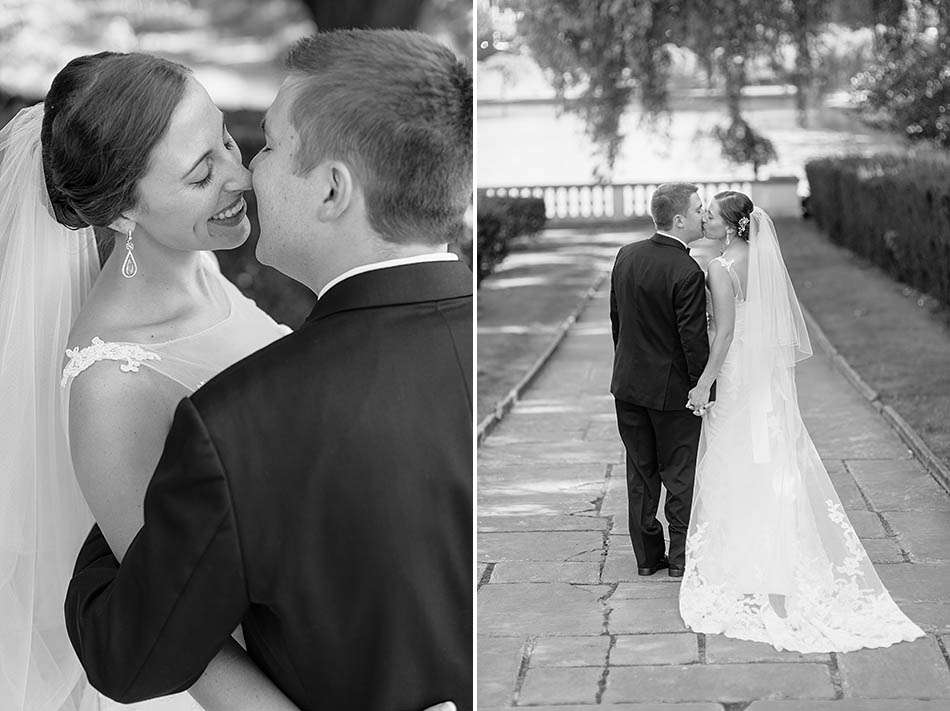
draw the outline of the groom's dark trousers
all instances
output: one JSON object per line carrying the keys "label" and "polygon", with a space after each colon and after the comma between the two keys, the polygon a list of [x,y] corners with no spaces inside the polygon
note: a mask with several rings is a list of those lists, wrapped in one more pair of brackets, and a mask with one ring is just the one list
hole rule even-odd
{"label": "groom's dark trousers", "polygon": [[611,391],[615,399],[618,427],[626,452],[626,471],[629,535],[639,568],[655,567],[666,553],[663,529],[657,517],[661,483],[668,489],[664,511],[669,525],[669,566],[682,569],[685,564],[685,541],[691,505],[701,420],[686,408],[689,392],[696,384],[710,354],[706,318],[705,278],[702,271],[690,256],[685,245],[672,237],[655,233],[651,239],[624,246],[618,254],[611,276],[610,314],[615,351]]}
{"label": "groom's dark trousers", "polygon": [[462,263],[435,262],[395,267],[356,275],[329,289],[301,328],[231,367],[181,403],[145,500],[145,522],[119,567],[97,527],[83,546],[65,603],[69,636],[94,687],[126,703],[186,689],[197,679],[230,633],[241,624],[251,658],[301,709],[416,710],[449,698],[465,711],[472,703],[472,274]]}

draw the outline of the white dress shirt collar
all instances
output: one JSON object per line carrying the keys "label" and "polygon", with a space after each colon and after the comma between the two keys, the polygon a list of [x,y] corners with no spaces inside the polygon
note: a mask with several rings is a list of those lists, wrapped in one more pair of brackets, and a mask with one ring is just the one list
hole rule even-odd
{"label": "white dress shirt collar", "polygon": [[320,291],[317,296],[318,299],[322,298],[331,288],[346,279],[362,273],[394,267],[412,264],[429,262],[458,261],[458,255],[451,252],[437,252],[409,257],[387,260],[363,265],[353,268],[339,275],[327,283]]}

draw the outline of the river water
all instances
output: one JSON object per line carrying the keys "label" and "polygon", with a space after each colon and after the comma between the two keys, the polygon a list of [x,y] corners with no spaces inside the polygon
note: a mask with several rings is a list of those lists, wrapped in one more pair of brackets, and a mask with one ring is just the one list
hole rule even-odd
{"label": "river water", "polygon": [[[554,102],[524,102],[502,103],[481,101],[477,113],[477,183],[479,187],[539,184],[589,184],[599,161],[593,156],[593,145],[585,135],[582,120],[573,113],[561,111]],[[614,182],[637,182],[675,180],[752,179],[752,167],[732,165],[721,156],[718,141],[710,134],[714,126],[725,121],[724,111],[715,102],[707,101],[680,102],[672,116],[658,126],[645,125],[637,111],[628,111],[620,126],[625,138],[612,178]],[[813,157],[852,152],[871,152],[888,149],[901,150],[904,145],[899,137],[865,128],[840,108],[823,108],[811,114],[809,128],[796,126],[793,96],[744,99],[744,117],[754,128],[774,142],[779,159],[760,170],[760,177],[792,175],[804,178],[804,163]]]}

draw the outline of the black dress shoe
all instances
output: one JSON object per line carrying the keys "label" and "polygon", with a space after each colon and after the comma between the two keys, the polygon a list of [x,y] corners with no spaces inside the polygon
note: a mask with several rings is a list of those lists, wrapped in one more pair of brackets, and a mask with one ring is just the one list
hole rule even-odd
{"label": "black dress shoe", "polygon": [[669,563],[668,559],[665,555],[655,566],[645,567],[638,567],[638,575],[643,576],[649,576],[654,574],[658,571],[669,567]]}
{"label": "black dress shoe", "polygon": [[684,570],[685,569],[671,566],[670,565],[668,573],[669,577],[681,578],[684,574]]}

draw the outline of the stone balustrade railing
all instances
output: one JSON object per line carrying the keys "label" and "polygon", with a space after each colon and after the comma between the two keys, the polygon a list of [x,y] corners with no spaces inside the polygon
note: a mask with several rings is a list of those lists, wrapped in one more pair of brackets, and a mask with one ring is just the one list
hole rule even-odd
{"label": "stone balustrade railing", "polygon": [[[599,185],[545,185],[479,188],[478,197],[539,197],[544,199],[549,226],[563,226],[579,224],[622,222],[635,218],[649,216],[649,202],[659,182]],[[791,176],[752,181],[694,181],[699,187],[701,196],[705,203],[721,190],[737,190],[748,194],[755,204],[774,217],[801,216],[801,207],[797,192],[798,178]]]}

